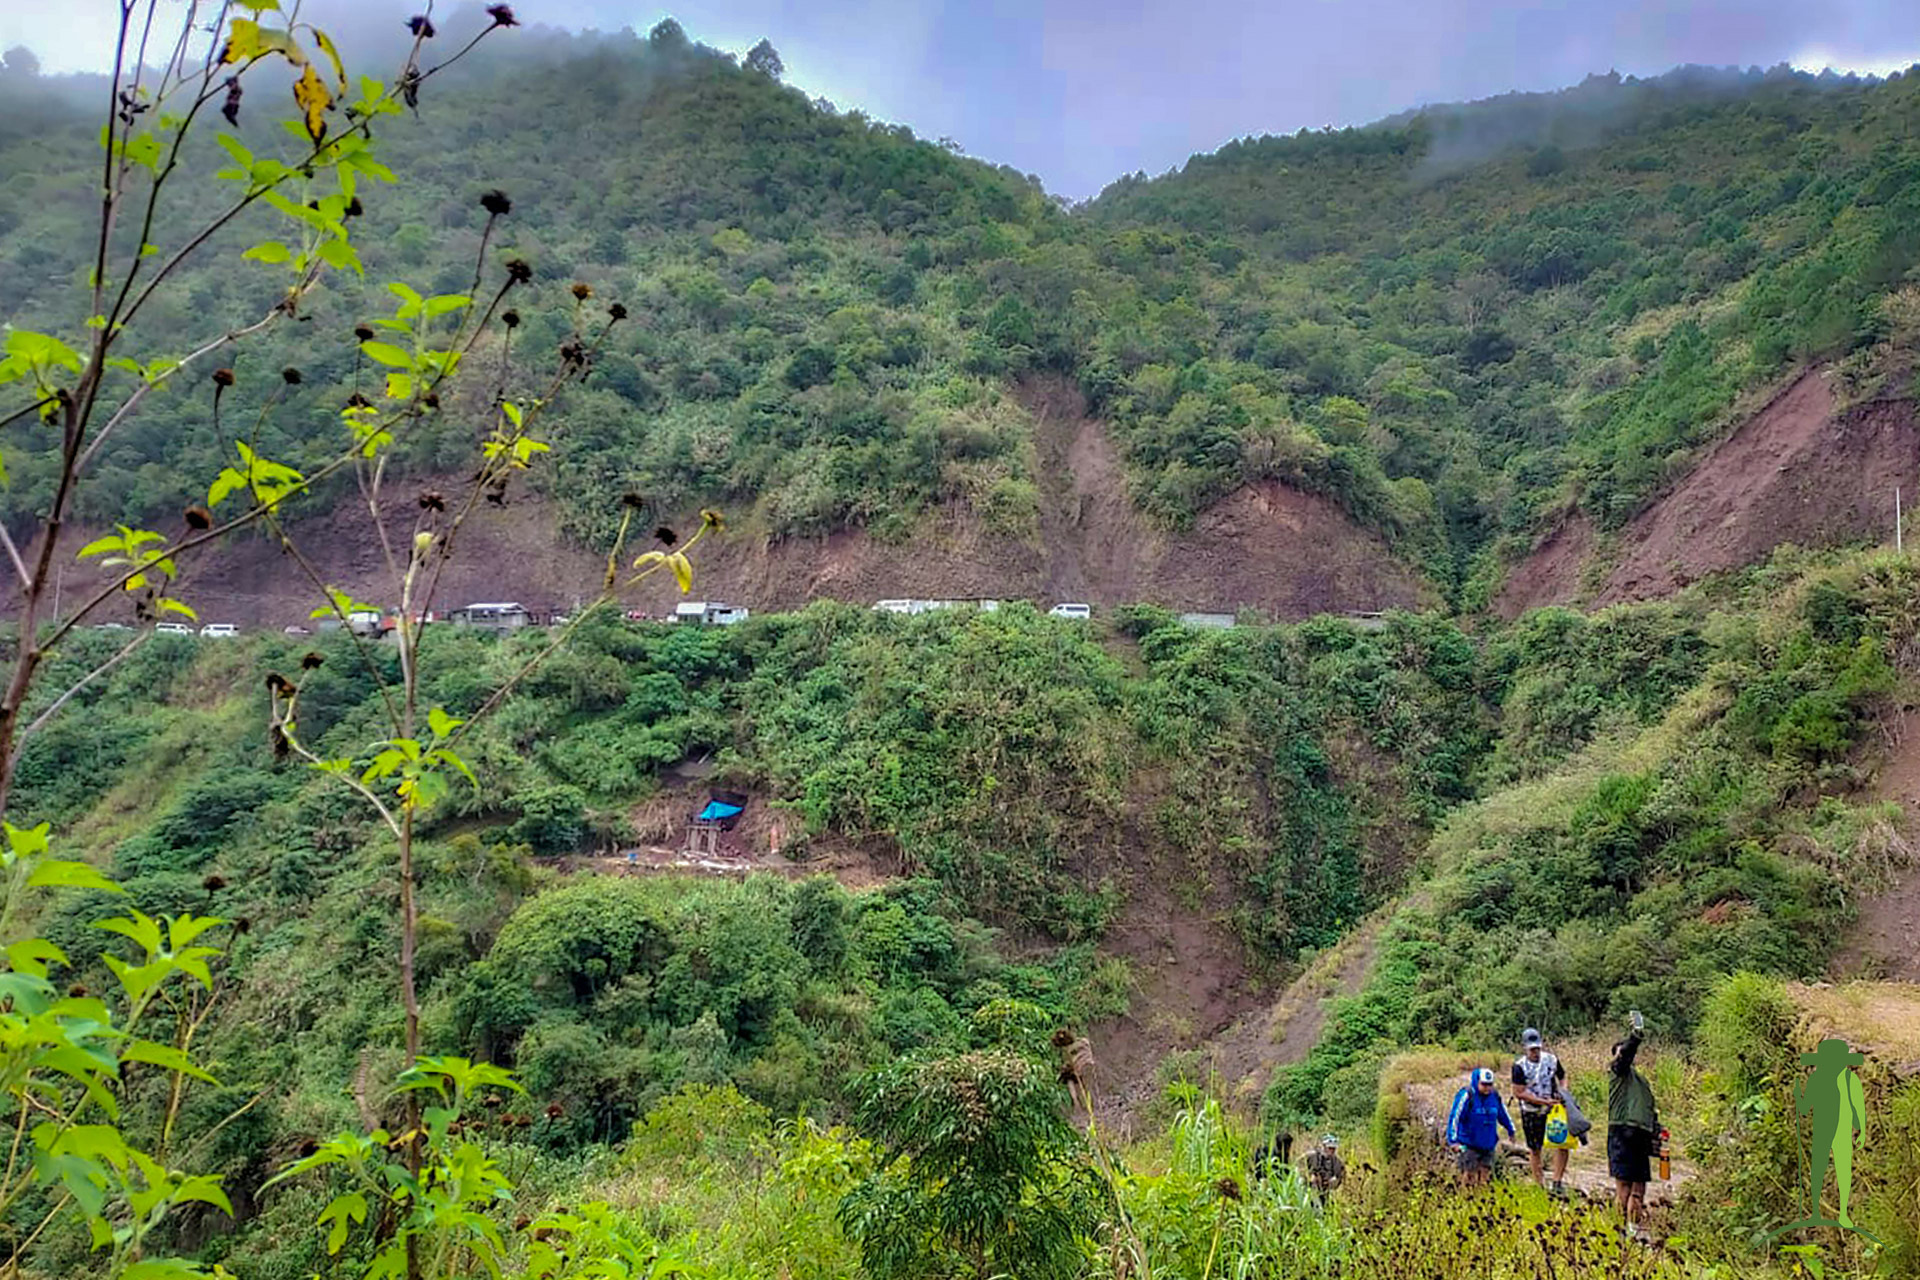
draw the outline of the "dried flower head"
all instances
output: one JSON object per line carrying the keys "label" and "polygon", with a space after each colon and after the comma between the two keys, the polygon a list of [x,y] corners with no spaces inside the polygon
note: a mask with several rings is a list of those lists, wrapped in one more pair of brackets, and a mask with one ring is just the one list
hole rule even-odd
{"label": "dried flower head", "polygon": [[502,313],[501,319],[503,324],[510,330],[518,327],[521,321],[521,317],[517,311],[510,309]]}
{"label": "dried flower head", "polygon": [[637,511],[645,509],[647,502],[645,496],[636,491],[628,491],[622,494],[621,502],[624,507]]}
{"label": "dried flower head", "polygon": [[212,517],[210,512],[204,507],[196,505],[186,508],[183,514],[184,521],[191,530],[202,531],[210,528],[212,524]]}
{"label": "dried flower head", "polygon": [[1052,1045],[1057,1048],[1065,1048],[1071,1045],[1075,1038],[1071,1030],[1063,1027],[1054,1032],[1050,1038]]}
{"label": "dried flower head", "polygon": [[83,998],[87,995],[88,989],[83,983],[75,983],[70,986],[68,995],[72,998],[77,999]]}
{"label": "dried flower head", "polygon": [[347,403],[347,408],[359,409],[372,408],[372,402],[362,393],[356,391],[349,396]]}
{"label": "dried flower head", "polygon": [[502,191],[495,189],[484,193],[480,199],[480,204],[485,211],[494,216],[504,216],[511,212],[512,203],[509,197]]}
{"label": "dried flower head", "polygon": [[711,509],[702,509],[700,513],[704,525],[717,531],[724,531],[726,524],[724,516],[718,511]]}
{"label": "dried flower head", "polygon": [[234,371],[226,366],[214,370],[211,377],[216,387],[223,389],[233,386],[236,380]]}
{"label": "dried flower head", "polygon": [[361,342],[370,341],[374,336],[374,331],[369,325],[361,324],[355,326],[353,332],[356,339]]}
{"label": "dried flower head", "polygon": [[510,283],[519,284],[530,282],[533,277],[533,271],[529,263],[520,258],[509,259],[505,267]]}
{"label": "dried flower head", "polygon": [[203,880],[203,889],[210,892],[217,891],[226,887],[227,883],[226,879],[217,873],[213,873],[206,876]]}
{"label": "dried flower head", "polygon": [[428,490],[420,493],[416,499],[421,509],[439,512],[444,512],[446,508],[444,496],[440,492],[433,490]]}
{"label": "dried flower head", "polygon": [[227,93],[220,111],[229,124],[237,127],[243,92],[241,82],[237,76],[230,76],[222,83]]}
{"label": "dried flower head", "polygon": [[548,1119],[559,1119],[564,1113],[562,1106],[558,1102],[548,1103],[545,1113]]}
{"label": "dried flower head", "polygon": [[570,291],[576,299],[584,301],[592,296],[594,290],[588,283],[575,281],[570,287]]}
{"label": "dried flower head", "polygon": [[429,392],[421,398],[421,404],[425,409],[436,410],[440,407],[440,399],[437,392]]}
{"label": "dried flower head", "polygon": [[421,39],[432,39],[437,33],[428,15],[421,14],[410,17],[406,23],[408,30],[417,37]]}
{"label": "dried flower head", "polygon": [[315,670],[322,666],[325,660],[323,655],[315,651],[310,651],[301,658],[301,666],[303,670]]}
{"label": "dried flower head", "polygon": [[622,321],[628,317],[628,309],[621,303],[615,302],[609,305],[608,311],[610,319],[615,322]]}
{"label": "dried flower head", "polygon": [[1215,1191],[1222,1199],[1237,1202],[1241,1200],[1242,1196],[1240,1185],[1234,1178],[1227,1176],[1218,1180],[1215,1185]]}
{"label": "dried flower head", "polygon": [[353,218],[363,216],[364,208],[357,195],[350,198],[344,212],[344,218]]}
{"label": "dried flower head", "polygon": [[488,6],[486,12],[493,20],[495,26],[511,27],[518,25],[517,19],[509,5],[502,3]]}
{"label": "dried flower head", "polygon": [[270,692],[276,695],[289,695],[294,692],[294,685],[278,672],[268,671],[265,677],[265,683]]}
{"label": "dried flower head", "polygon": [[303,380],[302,372],[297,368],[289,366],[280,371],[283,382],[289,385],[300,385]]}
{"label": "dried flower head", "polygon": [[654,530],[653,536],[665,546],[670,547],[676,544],[679,536],[669,527],[662,525]]}

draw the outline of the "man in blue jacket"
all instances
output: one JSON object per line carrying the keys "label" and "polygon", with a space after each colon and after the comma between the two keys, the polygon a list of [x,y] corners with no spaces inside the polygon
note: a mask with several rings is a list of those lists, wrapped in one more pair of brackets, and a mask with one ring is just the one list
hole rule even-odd
{"label": "man in blue jacket", "polygon": [[1466,1186],[1477,1186],[1487,1182],[1492,1170],[1499,1139],[1499,1130],[1504,1129],[1510,1140],[1516,1131],[1503,1100],[1497,1091],[1495,1073],[1489,1068],[1476,1068],[1470,1073],[1468,1084],[1456,1093],[1449,1116],[1447,1138],[1450,1149],[1457,1153],[1457,1165]]}

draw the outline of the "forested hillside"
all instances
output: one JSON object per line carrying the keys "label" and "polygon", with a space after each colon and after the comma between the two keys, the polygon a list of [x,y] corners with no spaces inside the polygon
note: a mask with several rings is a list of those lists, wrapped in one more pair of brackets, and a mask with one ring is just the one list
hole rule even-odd
{"label": "forested hillside", "polygon": [[[432,86],[434,106],[385,153],[407,182],[363,193],[360,240],[370,279],[407,278],[428,294],[465,288],[490,186],[515,201],[493,250],[621,300],[633,315],[564,410],[571,445],[546,480],[568,536],[607,537],[621,493],[636,488],[670,511],[719,504],[775,539],[855,528],[910,541],[931,509],[961,507],[1010,548],[1039,538],[1043,487],[1029,417],[1009,388],[1022,374],[1049,369],[1076,377],[1119,447],[1134,502],[1151,523],[1182,528],[1238,487],[1271,479],[1332,497],[1446,591],[1480,570],[1480,591],[1569,508],[1585,510],[1603,533],[1629,521],[1737,420],[1738,406],[1808,362],[1842,361],[1844,403],[1904,388],[1914,306],[1901,284],[1920,257],[1920,104],[1912,76],[1873,85],[1797,74],[1690,72],[1426,112],[1366,129],[1237,142],[1164,178],[1121,180],[1083,211],[1065,212],[1035,183],[806,97],[665,27],[645,38],[538,34],[481,50]],[[14,314],[52,321],[83,255],[90,123],[28,130],[26,115],[0,144],[0,298]],[[355,279],[336,275],[308,303],[308,327],[276,336],[241,370],[266,377],[298,356],[306,379],[261,425],[261,440],[298,458],[311,416],[365,380],[346,332],[368,311]],[[147,408],[89,519],[174,512],[191,496],[159,442],[208,463],[214,443],[183,398]],[[272,286],[253,263],[197,274],[164,318],[186,333],[241,321],[271,301]],[[559,344],[567,316],[532,308],[516,340],[529,352]],[[16,519],[44,493],[46,467],[15,456]],[[416,469],[445,468],[457,444],[424,431],[407,448]],[[0,92],[64,119],[31,77],[8,75]],[[273,136],[265,114],[242,117],[246,142]]]}
{"label": "forested hillside", "polygon": [[[0,60],[0,526],[8,621],[0,631],[0,1075],[14,1129],[0,1184],[0,1275],[138,1280],[1112,1277],[1920,1275],[1913,1215],[1920,1007],[1874,950],[1913,899],[1920,572],[1879,530],[1882,489],[1920,480],[1910,357],[1920,326],[1920,82],[1694,70],[1419,111],[1362,129],[1242,141],[1071,208],[1030,178],[790,88],[770,43],[736,59],[664,21],[642,36],[525,31],[508,5],[330,37],[253,0],[123,88]],[[1534,1024],[1566,1051],[1580,1100],[1604,1117],[1606,1045],[1635,1013],[1684,1171],[1645,1230],[1517,1182],[1463,1195],[1423,1109]],[[1790,1053],[1819,1033],[1856,1045],[1888,1154],[1860,1162],[1855,1211],[1879,1239],[1823,1229],[1780,1243],[1800,1172]],[[1345,1144],[1347,1183],[1315,1192],[1266,1142],[1332,1130]],[[724,626],[659,621],[664,603],[724,596],[754,609]],[[559,617],[478,619],[428,615],[515,593]],[[893,613],[872,600],[926,592],[998,602]]]}

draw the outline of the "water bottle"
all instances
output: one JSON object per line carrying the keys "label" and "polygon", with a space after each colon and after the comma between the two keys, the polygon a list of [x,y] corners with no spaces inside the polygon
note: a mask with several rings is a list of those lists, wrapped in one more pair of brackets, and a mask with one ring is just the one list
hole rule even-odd
{"label": "water bottle", "polygon": [[1671,1179],[1671,1163],[1669,1147],[1669,1131],[1664,1127],[1660,1130],[1659,1167],[1659,1176],[1661,1180],[1666,1181]]}

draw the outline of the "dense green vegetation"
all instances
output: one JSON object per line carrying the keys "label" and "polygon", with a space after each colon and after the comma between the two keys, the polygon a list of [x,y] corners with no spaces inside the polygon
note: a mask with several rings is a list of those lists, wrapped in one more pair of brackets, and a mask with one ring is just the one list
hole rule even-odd
{"label": "dense green vegetation", "polygon": [[[557,498],[569,533],[603,546],[620,530],[607,596],[558,632],[402,629],[213,640],[68,630],[39,607],[60,578],[11,556],[27,620],[1,640],[0,1056],[15,1130],[0,1174],[0,1245],[32,1275],[108,1274],[119,1280],[852,1275],[881,1280],[1025,1277],[1725,1275],[1764,1253],[1795,1136],[1782,1121],[1796,1029],[1784,980],[1823,973],[1862,892],[1910,857],[1892,809],[1862,800],[1866,748],[1920,659],[1920,572],[1904,556],[1784,554],[1733,579],[1595,615],[1539,610],[1511,624],[1441,614],[1192,629],[1150,603],[1090,623],[1045,617],[1024,604],[913,616],[825,602],[725,629],[626,622],[612,588],[631,566],[698,577],[676,537],[636,513],[720,503],[774,538],[860,527],[907,539],[946,503],[975,511],[999,535],[1036,533],[1039,493],[1020,381],[1042,371],[1073,376],[1111,422],[1138,505],[1177,526],[1250,480],[1328,494],[1471,605],[1503,556],[1570,503],[1607,529],[1634,512],[1743,392],[1795,363],[1839,357],[1856,392],[1898,372],[1897,342],[1915,321],[1916,98],[1912,76],[1870,86],[1779,73],[1596,81],[1551,99],[1526,97],[1225,149],[1157,182],[1123,180],[1085,211],[1060,208],[1036,181],[836,110],[780,85],[764,44],[742,66],[663,22],[645,37],[493,41],[444,76],[366,84],[349,120],[403,115],[378,164],[325,125],[334,47],[315,32],[260,43],[251,19],[228,19],[228,53],[296,69],[290,154],[342,185],[303,207],[307,173],[262,159],[286,144],[235,88],[219,144],[189,137],[188,166],[224,164],[281,222],[241,216],[136,325],[141,342],[196,343],[263,315],[284,319],[197,390],[170,389],[111,429],[92,418],[162,366],[104,360],[116,323],[87,341],[90,81],[45,83],[25,58],[0,61],[0,295],[11,323],[0,382],[42,400],[5,422],[6,528],[29,541],[81,476],[65,518],[207,525],[238,494],[293,561],[283,505],[310,510],[408,473],[497,498],[522,469]],[[1674,1063],[1715,1195],[1683,1207],[1664,1253],[1626,1243],[1595,1211],[1559,1208],[1526,1191],[1460,1198],[1383,1123],[1390,1054],[1412,1044],[1497,1044],[1523,1023],[1597,1037],[1631,1008],[1646,1011]],[[1281,1069],[1254,1117],[1233,1117],[1192,1080],[1149,1100],[1169,1126],[1117,1147],[1097,1055],[1124,1013],[1136,1028],[1190,1009],[1141,1008],[1153,956],[1136,933],[1180,923],[1243,960],[1252,982],[1294,974],[1379,910],[1359,995],[1337,1003],[1306,1060]],[[1255,1138],[1309,1124],[1354,1135],[1353,1179],[1334,1204],[1252,1159]],[[748,793],[738,879],[646,849],[722,785]],[[468,508],[429,487],[398,557],[385,548],[403,599],[435,577]],[[1832,1266],[1914,1275],[1914,1241],[1895,1197],[1911,1161],[1870,1188],[1885,1250],[1836,1249]],[[129,556],[147,622],[168,539],[123,528],[82,557]],[[169,244],[221,205],[217,182],[170,206],[150,229]],[[1913,1088],[1876,1076],[1876,1098],[1913,1132]],[[286,289],[294,234],[333,269]],[[113,218],[101,242],[138,264],[143,232]],[[97,470],[75,460],[89,428],[118,431]],[[1820,1279],[1818,1257],[1789,1251],[1765,1264]]]}
{"label": "dense green vegetation", "polygon": [[[1736,393],[1775,380],[1790,363],[1859,354],[1863,377],[1879,368],[1876,344],[1910,325],[1897,290],[1920,256],[1916,77],[1871,84],[1794,75],[1687,72],[1429,112],[1366,129],[1236,142],[1162,180],[1125,179],[1078,215],[1065,213],[1034,184],[803,95],[686,39],[676,26],[647,38],[541,35],[483,49],[433,86],[432,108],[384,152],[406,184],[367,190],[361,242],[370,279],[408,278],[426,294],[466,288],[489,185],[516,202],[491,251],[623,300],[636,315],[565,407],[569,447],[549,479],[574,534],[605,537],[621,493],[638,488],[670,510],[724,503],[776,536],[860,526],[903,537],[930,504],[961,501],[1005,534],[1031,536],[1037,491],[1025,421],[1006,383],[1038,368],[1075,374],[1118,433],[1141,506],[1178,525],[1245,481],[1271,476],[1332,495],[1442,584],[1459,583],[1483,551],[1511,551],[1570,501],[1611,527],[1636,511],[1717,432]],[[60,301],[84,252],[85,157],[94,133],[76,123],[0,134],[0,294],[25,318],[74,325]],[[308,376],[260,426],[272,456],[312,456],[312,421],[367,378],[346,338],[367,307],[356,280],[341,276],[308,300],[310,324],[274,335],[239,370],[246,377],[297,363]],[[176,512],[217,449],[194,397],[176,396],[146,410],[89,516]],[[201,269],[163,318],[184,334],[259,314],[273,296],[256,263]],[[515,343],[529,353],[553,348],[570,330],[566,314],[530,305]],[[455,430],[410,436],[414,464],[445,469],[459,454]],[[0,95],[58,115],[60,99],[30,76],[8,75]],[[45,459],[14,462],[24,512],[49,481]],[[248,115],[239,134],[264,153],[274,135]]]}
{"label": "dense green vegetation", "polygon": [[[1764,570],[1720,602],[1733,607],[1638,628],[1638,669],[1655,691],[1673,675],[1656,664],[1675,651],[1698,650],[1706,668],[1650,729],[1638,729],[1630,716],[1559,771],[1452,813],[1430,848],[1433,878],[1394,915],[1366,990],[1342,1005],[1310,1058],[1276,1077],[1267,1104],[1283,1117],[1315,1115],[1342,1089],[1364,1088],[1370,1052],[1384,1045],[1506,1039],[1523,1023],[1569,1031],[1617,1022],[1634,1007],[1683,1033],[1695,1024],[1714,976],[1743,969],[1813,979],[1850,916],[1854,893],[1882,884],[1898,858],[1897,814],[1845,798],[1860,780],[1848,761],[1896,685],[1896,669],[1916,633],[1914,569],[1905,558],[1871,557],[1784,583]],[[1538,722],[1582,713],[1607,677],[1606,664],[1582,672],[1593,684],[1566,686],[1555,658],[1544,680],[1527,673],[1515,681],[1516,695],[1560,683],[1549,715],[1530,692],[1519,728],[1531,740]],[[1568,614],[1538,613],[1521,622],[1510,641],[1489,648],[1520,656],[1541,636],[1578,621]]]}

